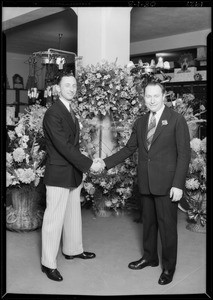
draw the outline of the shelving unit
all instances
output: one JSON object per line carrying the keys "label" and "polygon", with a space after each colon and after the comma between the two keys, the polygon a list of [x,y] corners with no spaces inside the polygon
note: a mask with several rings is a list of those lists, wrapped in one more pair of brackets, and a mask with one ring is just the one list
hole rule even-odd
{"label": "shelving unit", "polygon": [[206,102],[207,92],[207,82],[205,81],[185,81],[183,82],[169,82],[165,84],[166,89],[167,91],[171,90],[178,96],[180,96],[186,93],[191,93],[196,97],[194,98],[198,99],[204,106]]}
{"label": "shelving unit", "polygon": [[[186,93],[190,93],[194,95],[196,103],[195,107],[198,112],[199,110],[200,105],[203,105],[205,108],[207,104],[207,82],[205,81],[186,81],[184,82],[172,82],[166,83],[165,87],[167,91],[173,91],[177,97],[181,97],[182,95]],[[206,136],[206,123],[201,123],[199,126],[198,133],[198,137],[202,139]],[[200,118],[206,119],[206,113],[204,113]]]}

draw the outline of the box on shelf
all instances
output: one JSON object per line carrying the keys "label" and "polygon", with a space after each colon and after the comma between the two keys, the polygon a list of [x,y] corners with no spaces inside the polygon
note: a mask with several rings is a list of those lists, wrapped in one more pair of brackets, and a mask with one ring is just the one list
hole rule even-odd
{"label": "box on shelf", "polygon": [[194,75],[196,74],[197,70],[197,68],[195,67],[190,67],[185,71],[184,71],[180,68],[175,68],[174,71],[174,81],[178,82],[179,81],[194,81]]}

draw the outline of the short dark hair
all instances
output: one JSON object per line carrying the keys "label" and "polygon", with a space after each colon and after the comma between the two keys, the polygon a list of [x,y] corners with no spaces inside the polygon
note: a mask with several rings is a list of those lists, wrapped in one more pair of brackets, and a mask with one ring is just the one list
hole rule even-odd
{"label": "short dark hair", "polygon": [[165,89],[164,85],[163,85],[159,82],[155,81],[151,81],[147,83],[144,87],[144,92],[145,94],[145,90],[147,86],[159,86],[161,88],[162,92],[163,95],[165,93]]}
{"label": "short dark hair", "polygon": [[57,73],[55,77],[55,83],[58,84],[60,83],[62,78],[65,77],[73,77],[75,78],[72,71],[61,71]]}

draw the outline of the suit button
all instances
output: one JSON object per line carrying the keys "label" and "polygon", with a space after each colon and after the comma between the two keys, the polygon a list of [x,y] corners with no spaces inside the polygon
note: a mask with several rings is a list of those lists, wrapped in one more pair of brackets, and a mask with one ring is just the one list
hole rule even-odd
{"label": "suit button", "polygon": [[150,162],[151,160],[149,157],[148,161]]}

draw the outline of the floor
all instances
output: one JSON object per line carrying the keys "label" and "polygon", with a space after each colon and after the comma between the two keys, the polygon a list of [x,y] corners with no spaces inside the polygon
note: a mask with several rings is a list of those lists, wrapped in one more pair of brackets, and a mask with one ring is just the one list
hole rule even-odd
{"label": "floor", "polygon": [[[6,260],[7,274],[6,278],[7,286],[7,293],[24,294],[83,295],[135,295],[190,294],[205,293],[206,275],[206,234],[193,232],[186,229],[186,216],[183,212],[179,210],[178,228],[179,232],[178,243],[178,260],[176,272],[172,282],[165,286],[158,285],[158,280],[161,273],[161,267],[148,267],[142,270],[132,270],[127,267],[129,262],[136,260],[142,257],[141,250],[142,224],[133,222],[133,214],[122,213],[118,216],[112,215],[108,217],[95,217],[92,211],[86,208],[82,209],[84,251],[91,251],[96,253],[96,258],[92,260],[86,260],[76,259],[69,261],[64,259],[60,251],[58,255],[58,269],[61,273],[64,279],[62,282],[55,282],[48,279],[45,274],[41,272],[40,266],[41,230],[25,233],[19,233],[7,231],[7,262]],[[161,247],[159,241],[159,254]]]}

